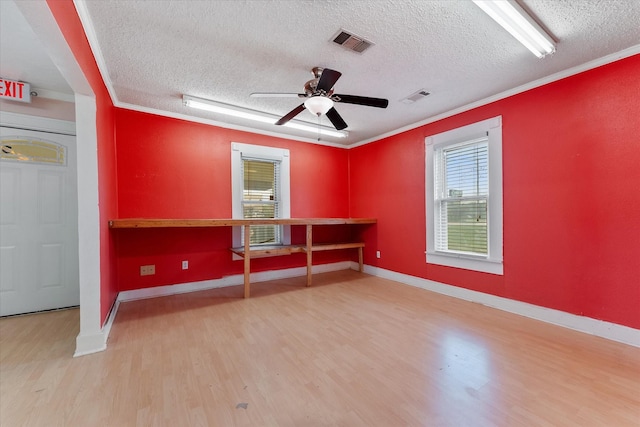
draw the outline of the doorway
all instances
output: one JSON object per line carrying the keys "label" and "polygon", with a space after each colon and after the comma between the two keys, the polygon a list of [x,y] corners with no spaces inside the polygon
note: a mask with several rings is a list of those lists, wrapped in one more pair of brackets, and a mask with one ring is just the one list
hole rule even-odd
{"label": "doorway", "polygon": [[79,305],[77,189],[76,156],[76,136],[0,126],[0,145],[2,150],[0,164],[0,315],[5,316],[54,309]]}

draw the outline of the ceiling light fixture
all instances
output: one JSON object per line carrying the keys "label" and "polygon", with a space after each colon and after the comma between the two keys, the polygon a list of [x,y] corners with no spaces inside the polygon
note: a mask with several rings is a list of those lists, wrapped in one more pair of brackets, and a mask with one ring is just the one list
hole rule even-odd
{"label": "ceiling light fixture", "polygon": [[515,0],[473,0],[473,2],[505,29],[540,59],[555,52],[556,48],[554,41],[527,13]]}
{"label": "ceiling light fixture", "polygon": [[[189,107],[226,115],[264,123],[274,124],[279,118],[269,114],[257,111],[244,109],[238,107],[201,98],[198,98],[187,95],[183,95],[183,105]],[[324,126],[320,126],[291,121],[283,125],[290,128],[318,134],[318,132],[325,136],[340,138],[344,138],[348,136],[348,132],[344,131],[340,131]],[[332,104],[334,102],[325,97]]]}
{"label": "ceiling light fixture", "polygon": [[323,96],[318,95],[308,98],[304,103],[306,109],[316,116],[320,116],[325,114],[333,107],[334,103],[330,98]]}

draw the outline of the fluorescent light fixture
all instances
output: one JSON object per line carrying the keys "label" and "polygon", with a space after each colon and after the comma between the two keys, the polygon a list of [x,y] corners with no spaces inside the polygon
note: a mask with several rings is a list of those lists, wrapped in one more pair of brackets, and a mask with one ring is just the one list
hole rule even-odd
{"label": "fluorescent light fixture", "polygon": [[295,129],[315,133],[317,136],[319,132],[322,135],[334,137],[339,138],[344,138],[348,136],[348,132],[344,131],[339,131],[335,129],[329,128],[325,126],[316,126],[299,122],[293,121],[289,121],[283,125],[283,126]]}
{"label": "fluorescent light fixture", "polygon": [[[183,103],[185,106],[230,116],[237,117],[264,123],[274,124],[280,118],[273,115],[253,110],[243,109],[238,107],[188,95],[183,95]],[[290,128],[327,136],[339,138],[344,138],[348,136],[348,132],[344,131],[339,131],[335,129],[324,126],[320,126],[293,121],[290,121],[283,125]]]}
{"label": "fluorescent light fixture", "polygon": [[473,0],[473,2],[505,29],[540,59],[555,52],[556,48],[553,40],[526,12],[515,0]]}

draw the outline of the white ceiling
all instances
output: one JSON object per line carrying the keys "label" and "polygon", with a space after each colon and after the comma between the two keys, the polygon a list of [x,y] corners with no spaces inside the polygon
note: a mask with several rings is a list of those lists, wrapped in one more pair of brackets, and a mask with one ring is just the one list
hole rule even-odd
{"label": "white ceiling", "polygon": [[0,0],[0,76],[8,79],[27,82],[31,84],[32,88],[40,88],[72,96],[73,92],[47,53],[43,44],[25,19],[14,1],[10,0]]}
{"label": "white ceiling", "polygon": [[[186,115],[260,133],[275,133],[297,139],[313,141],[315,137],[292,129],[245,121],[183,107],[181,97],[185,94],[282,116],[302,102],[295,98],[250,98],[251,92],[302,92],[314,66],[336,69],[343,74],[334,87],[337,93],[387,98],[390,106],[384,109],[337,103],[336,108],[348,124],[349,137],[344,140],[323,137],[323,143],[350,145],[369,141],[465,108],[517,88],[564,75],[601,58],[640,52],[640,0],[525,0],[521,2],[558,42],[556,54],[539,60],[469,0],[342,0],[338,1],[276,0],[216,0],[204,1],[133,0],[75,1],[116,105],[177,116]],[[58,91],[66,91],[47,60],[38,55],[38,40],[9,14],[17,11],[12,1],[2,0],[1,76],[21,80]],[[342,28],[372,41],[375,45],[362,55],[346,50],[329,41]],[[419,89],[426,89],[431,95],[409,106],[399,101]],[[297,118],[314,124],[318,121],[306,111]],[[321,123],[331,126],[325,116]]]}

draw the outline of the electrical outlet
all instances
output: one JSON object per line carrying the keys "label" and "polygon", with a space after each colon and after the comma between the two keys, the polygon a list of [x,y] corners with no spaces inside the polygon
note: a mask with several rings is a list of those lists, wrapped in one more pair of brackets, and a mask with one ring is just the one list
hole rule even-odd
{"label": "electrical outlet", "polygon": [[378,251],[376,251],[376,258],[379,258],[377,259],[381,258],[381,253],[378,249]]}
{"label": "electrical outlet", "polygon": [[140,275],[143,276],[151,275],[155,275],[155,265],[143,265],[145,266],[140,266]]}
{"label": "electrical outlet", "polygon": [[188,260],[183,260],[182,263],[182,269],[185,270],[189,268]]}

